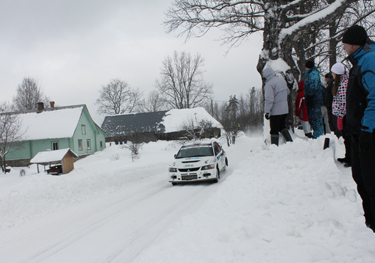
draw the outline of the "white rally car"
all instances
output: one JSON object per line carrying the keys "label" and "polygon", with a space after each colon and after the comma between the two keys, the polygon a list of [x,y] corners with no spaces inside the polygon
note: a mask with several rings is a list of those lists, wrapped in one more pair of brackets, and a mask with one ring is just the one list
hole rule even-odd
{"label": "white rally car", "polygon": [[220,178],[220,172],[224,170],[228,164],[228,160],[225,152],[221,145],[216,141],[207,141],[203,142],[198,142],[182,146],[177,154],[176,153],[174,163],[169,166],[169,181],[174,185],[179,183],[183,183],[201,181],[210,181],[217,182]]}

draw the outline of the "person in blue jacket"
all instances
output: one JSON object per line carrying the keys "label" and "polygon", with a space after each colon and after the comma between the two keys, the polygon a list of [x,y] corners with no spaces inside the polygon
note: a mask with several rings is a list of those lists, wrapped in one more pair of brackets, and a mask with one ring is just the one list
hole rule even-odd
{"label": "person in blue jacket", "polygon": [[323,135],[324,131],[323,122],[322,116],[321,105],[323,101],[322,94],[322,86],[319,72],[317,68],[314,64],[314,61],[310,60],[306,62],[306,69],[305,74],[307,77],[304,83],[305,101],[307,107],[308,113],[308,117],[310,125],[313,130],[313,137],[317,138],[322,135]]}
{"label": "person in blue jacket", "polygon": [[348,55],[348,59],[353,66],[350,71],[347,90],[346,109],[346,118],[348,131],[351,135],[352,163],[352,176],[357,185],[358,192],[362,199],[365,221],[366,225],[375,232],[375,135],[374,131],[375,127],[375,43],[369,39],[364,28],[358,25],[354,25],[346,30],[342,40],[344,49]]}

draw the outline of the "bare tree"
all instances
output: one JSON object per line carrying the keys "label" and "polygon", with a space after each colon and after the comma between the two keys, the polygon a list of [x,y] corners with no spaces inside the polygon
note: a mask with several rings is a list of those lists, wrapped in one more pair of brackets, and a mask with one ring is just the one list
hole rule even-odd
{"label": "bare tree", "polygon": [[17,95],[13,98],[13,102],[15,106],[16,110],[21,111],[32,110],[37,108],[37,103],[39,102],[43,102],[47,107],[49,100],[49,98],[44,95],[41,89],[36,80],[33,79],[28,77],[23,79],[22,83],[18,86],[17,91]]}
{"label": "bare tree", "polygon": [[113,79],[110,83],[102,87],[99,91],[100,95],[96,102],[97,106],[99,104],[98,113],[111,114],[118,114],[131,113],[138,106],[142,93],[137,89],[132,89],[127,82],[117,79]]}
{"label": "bare tree", "polygon": [[135,131],[133,131],[129,134],[127,134],[127,136],[129,139],[129,143],[124,145],[123,147],[130,150],[131,152],[132,161],[134,162],[136,159],[140,159],[139,158],[140,151],[144,143],[140,141],[139,135],[140,134]]}
{"label": "bare tree", "polygon": [[203,77],[203,73],[204,59],[198,54],[193,58],[190,53],[182,52],[179,53],[175,51],[172,57],[168,56],[163,62],[161,74],[162,75],[161,79],[156,81],[156,87],[163,99],[170,107],[178,109],[191,108],[204,105],[210,98],[212,93],[212,86],[204,82]]}
{"label": "bare tree", "polygon": [[197,127],[195,123],[194,118],[190,118],[190,119],[184,121],[184,122],[181,127],[181,130],[185,131],[185,134],[184,134],[186,138],[180,138],[184,140],[182,141],[194,140],[198,140],[199,138],[196,132]]}
{"label": "bare tree", "polygon": [[297,63],[298,63],[300,69],[304,67],[306,60],[315,59],[321,72],[329,72],[332,65],[339,61],[343,61],[346,57],[346,53],[342,51],[341,37],[347,28],[354,24],[359,24],[363,25],[370,36],[375,31],[374,18],[371,14],[375,13],[375,2],[366,0],[358,0],[349,5],[347,9],[342,10],[341,14],[337,13],[335,18],[333,18],[325,25],[323,25],[319,28],[314,29],[315,31],[310,34],[310,38],[308,35],[303,36],[303,41],[294,42],[294,49],[296,52],[299,59]]}
{"label": "bare tree", "polygon": [[146,99],[141,100],[138,110],[140,112],[153,112],[160,111],[166,109],[166,103],[163,99],[158,91],[154,90],[155,91],[151,91]]}
{"label": "bare tree", "polygon": [[214,135],[212,131],[214,130],[213,122],[210,120],[203,119],[198,122],[197,121],[194,117],[192,117],[184,121],[181,127],[181,130],[185,131],[185,138],[179,138],[184,142],[185,142],[189,140],[199,140],[205,138],[209,138]]}
{"label": "bare tree", "polygon": [[[261,1],[255,0],[239,1],[217,0],[175,0],[171,7],[167,12],[167,19],[165,23],[168,27],[168,33],[182,27],[182,31],[179,35],[184,35],[188,38],[192,36],[203,36],[209,29],[220,27],[224,29],[225,33],[223,40],[233,46],[240,44],[243,39],[256,32],[263,31],[263,48],[259,58],[257,68],[258,72],[262,72],[264,67],[268,61],[272,60],[283,59],[289,66],[295,78],[298,80],[302,70],[299,69],[295,62],[293,55],[294,42],[295,43],[304,36],[310,35],[312,31],[315,32],[340,15],[356,0],[298,0],[294,1],[284,0],[265,0]],[[306,5],[310,8],[305,9]]]}
{"label": "bare tree", "polygon": [[22,123],[18,115],[13,112],[7,112],[12,109],[9,105],[4,103],[4,104],[0,105],[0,165],[3,172],[6,173],[6,156],[10,151],[15,150],[20,146],[19,142],[21,141],[24,134],[22,128]]}

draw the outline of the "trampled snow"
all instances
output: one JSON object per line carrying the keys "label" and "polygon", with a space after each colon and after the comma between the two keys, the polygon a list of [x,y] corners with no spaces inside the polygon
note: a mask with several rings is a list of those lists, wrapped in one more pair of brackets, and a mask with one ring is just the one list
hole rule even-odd
{"label": "trampled snow", "polygon": [[143,145],[139,159],[133,162],[129,150],[120,145],[110,145],[104,151],[75,162],[75,170],[68,174],[59,176],[48,175],[44,172],[37,174],[35,165],[26,169],[26,176],[19,177],[20,168],[13,168],[10,174],[0,174],[0,262],[206,262],[375,262],[375,237],[373,232],[365,227],[361,203],[349,169],[336,162],[335,158],[342,157],[344,147],[342,141],[330,135],[331,147],[323,151],[324,137],[313,140],[303,139],[293,134],[294,142],[277,146],[264,145],[262,136],[254,137],[240,136],[234,145],[228,146],[222,141],[229,160],[229,165],[218,184],[192,184],[173,186],[168,182],[167,167],[180,146],[177,142],[154,142]]}

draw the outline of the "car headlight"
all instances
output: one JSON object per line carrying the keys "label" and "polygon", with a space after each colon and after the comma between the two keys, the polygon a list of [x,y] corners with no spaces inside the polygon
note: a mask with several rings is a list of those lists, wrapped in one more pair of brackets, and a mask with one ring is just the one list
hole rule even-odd
{"label": "car headlight", "polygon": [[169,172],[177,172],[177,168],[175,168],[171,167],[170,169],[169,167]]}
{"label": "car headlight", "polygon": [[209,164],[211,165],[206,165],[201,167],[201,170],[205,170],[214,169],[215,167],[215,165],[213,164]]}

